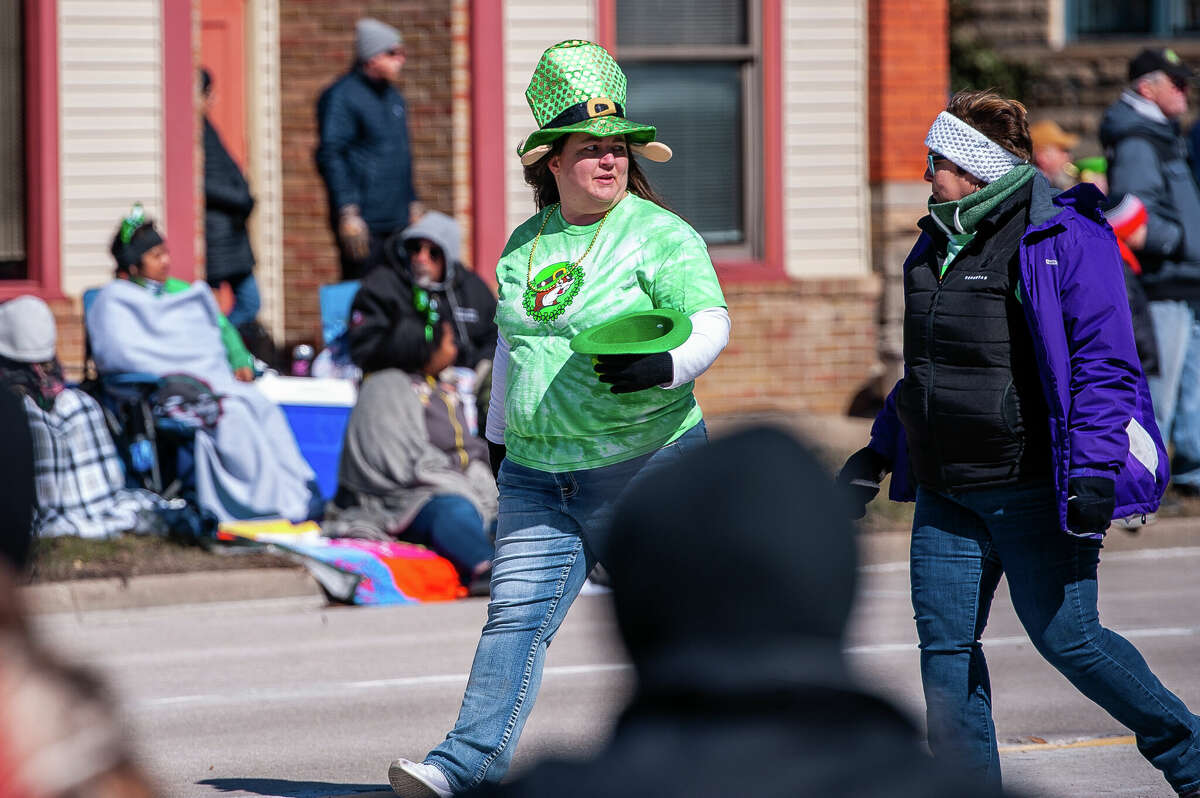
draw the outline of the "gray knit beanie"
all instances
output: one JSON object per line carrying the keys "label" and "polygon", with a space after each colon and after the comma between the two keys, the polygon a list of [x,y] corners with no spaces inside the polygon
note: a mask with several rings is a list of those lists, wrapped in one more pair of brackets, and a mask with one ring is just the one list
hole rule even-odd
{"label": "gray knit beanie", "polygon": [[402,36],[397,29],[373,18],[362,18],[357,21],[355,43],[356,57],[359,62],[365,62],[374,56],[390,50],[403,44]]}
{"label": "gray knit beanie", "polygon": [[38,297],[25,294],[0,304],[0,355],[23,363],[43,363],[54,359],[56,347],[56,325],[54,316],[48,305]]}

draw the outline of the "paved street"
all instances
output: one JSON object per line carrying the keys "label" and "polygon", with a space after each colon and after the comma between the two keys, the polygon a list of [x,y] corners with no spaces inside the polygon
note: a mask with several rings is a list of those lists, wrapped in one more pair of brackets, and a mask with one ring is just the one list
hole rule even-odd
{"label": "paved street", "polygon": [[[37,616],[37,627],[59,648],[105,672],[124,702],[131,734],[154,776],[170,796],[334,796],[385,789],[387,763],[396,755],[418,756],[440,740],[454,718],[486,604],[483,600],[393,608],[327,608],[316,598],[288,598],[245,602]],[[1035,795],[1114,795],[1169,798],[1173,793],[1135,751],[1127,732],[1082,697],[1040,660],[1023,636],[1005,595],[999,596],[986,637],[1007,783]],[[1200,708],[1200,578],[1200,546],[1108,552],[1102,567],[1102,618],[1137,644],[1160,676],[1194,708]],[[630,671],[624,666],[604,596],[581,598],[552,648],[542,694],[515,759],[518,768],[547,753],[581,754],[603,737],[628,690]],[[905,563],[892,554],[865,568],[850,641],[850,660],[872,687],[889,695],[916,715],[921,703]]]}

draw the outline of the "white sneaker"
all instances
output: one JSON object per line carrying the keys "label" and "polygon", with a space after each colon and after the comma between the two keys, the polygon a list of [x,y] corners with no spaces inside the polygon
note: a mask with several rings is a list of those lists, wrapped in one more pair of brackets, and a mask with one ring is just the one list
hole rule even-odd
{"label": "white sneaker", "polygon": [[415,762],[401,758],[391,763],[389,770],[389,779],[393,792],[402,798],[451,798],[453,794],[447,779],[441,770],[434,765]]}

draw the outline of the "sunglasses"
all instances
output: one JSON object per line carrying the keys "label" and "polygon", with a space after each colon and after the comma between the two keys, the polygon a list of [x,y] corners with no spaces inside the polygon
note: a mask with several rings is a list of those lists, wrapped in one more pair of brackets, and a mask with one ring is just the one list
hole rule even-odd
{"label": "sunglasses", "polygon": [[933,175],[936,171],[936,164],[941,162],[948,161],[949,159],[937,153],[931,152],[927,154],[927,168],[928,174]]}
{"label": "sunglasses", "polygon": [[404,250],[411,256],[420,252],[426,248],[430,257],[434,259],[444,259],[444,254],[442,249],[437,245],[421,239],[410,239],[404,242]]}

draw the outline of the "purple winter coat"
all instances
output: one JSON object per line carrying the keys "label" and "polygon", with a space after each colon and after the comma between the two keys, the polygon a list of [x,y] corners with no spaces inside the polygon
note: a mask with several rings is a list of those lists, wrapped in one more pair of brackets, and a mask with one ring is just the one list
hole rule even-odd
{"label": "purple winter coat", "polygon": [[[1061,527],[1066,530],[1068,477],[1081,476],[1115,477],[1115,519],[1155,512],[1169,480],[1169,463],[1155,419],[1149,389],[1138,358],[1116,240],[1098,207],[1104,196],[1091,184],[1083,184],[1057,195],[1040,174],[1034,177],[1029,223],[1019,247],[1021,303],[1033,340],[1039,375],[1049,411],[1050,436]],[[911,478],[904,430],[894,406],[899,382],[873,423],[870,446],[894,464],[890,496],[895,501],[914,501],[916,487]],[[904,264],[905,273],[934,242],[923,232]]]}

